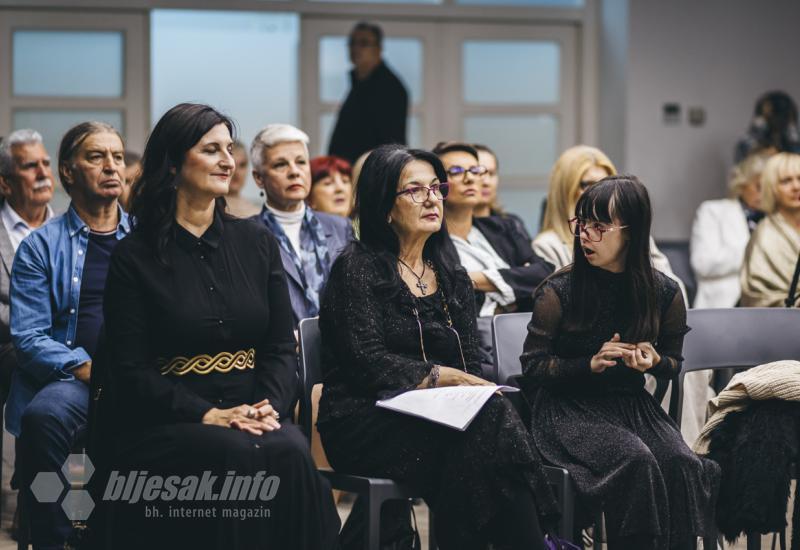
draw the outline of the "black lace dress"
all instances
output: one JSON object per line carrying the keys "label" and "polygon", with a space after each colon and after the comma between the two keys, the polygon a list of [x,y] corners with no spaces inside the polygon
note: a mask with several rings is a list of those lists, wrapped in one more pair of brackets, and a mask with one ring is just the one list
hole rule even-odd
{"label": "black lace dress", "polygon": [[[415,486],[436,514],[438,543],[441,548],[473,549],[486,547],[487,539],[498,534],[487,527],[508,507],[511,494],[526,486],[533,492],[540,515],[551,519],[558,511],[541,467],[541,460],[530,436],[510,402],[503,396],[493,396],[464,433],[427,421],[376,407],[374,401],[416,388],[429,373],[434,364],[462,368],[457,339],[447,325],[442,301],[445,296],[454,327],[459,335],[468,372],[480,376],[472,286],[464,272],[453,283],[440,279],[440,289],[431,296],[416,299],[404,285],[390,298],[376,288],[376,281],[386,277],[372,253],[356,247],[353,252],[340,257],[333,266],[320,307],[324,384],[317,424],[328,459],[338,472],[388,478]],[[428,361],[422,360],[418,325],[412,312],[415,306],[419,311]]]}
{"label": "black lace dress", "polygon": [[[712,524],[720,470],[715,462],[699,457],[688,448],[674,422],[644,388],[644,375],[620,362],[599,374],[590,372],[591,357],[618,332],[624,340],[630,324],[626,275],[593,268],[598,281],[598,317],[590,330],[579,332],[567,329],[562,319],[570,304],[571,271],[557,273],[538,290],[521,360],[525,377],[523,385],[532,407],[532,431],[536,444],[546,460],[569,470],[584,501],[593,509],[602,508],[605,514],[609,539],[613,541],[623,537],[653,538],[655,548],[667,548],[694,535],[704,535]],[[656,271],[657,302],[661,312],[660,331],[655,346],[662,360],[648,372],[656,376],[669,377],[680,371],[683,337],[687,331],[685,306],[677,284]]]}

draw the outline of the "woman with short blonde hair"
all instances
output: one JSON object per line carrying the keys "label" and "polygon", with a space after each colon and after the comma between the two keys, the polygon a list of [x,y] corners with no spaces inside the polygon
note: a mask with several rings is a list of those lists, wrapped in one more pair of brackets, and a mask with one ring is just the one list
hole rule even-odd
{"label": "woman with short blonde hair", "polygon": [[779,153],[768,160],[762,174],[762,208],[767,215],[753,233],[747,248],[740,279],[742,287],[741,305],[753,307],[782,307],[787,299],[791,281],[800,251],[800,155],[792,153]]}

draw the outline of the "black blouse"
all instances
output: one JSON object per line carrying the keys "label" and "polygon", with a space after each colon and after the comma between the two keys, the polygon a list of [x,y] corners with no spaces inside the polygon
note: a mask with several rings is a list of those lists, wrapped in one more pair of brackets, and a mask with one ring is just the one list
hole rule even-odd
{"label": "black blouse", "polygon": [[[591,268],[598,281],[597,318],[590,328],[581,331],[565,328],[564,317],[570,303],[571,270],[566,269],[552,276],[538,289],[521,360],[525,379],[525,389],[532,391],[537,387],[545,387],[551,390],[576,394],[641,391],[644,385],[644,374],[626,366],[620,358],[614,367],[607,368],[601,373],[592,373],[590,366],[591,358],[618,332],[624,341],[633,319],[629,308],[629,286],[625,274],[616,274],[597,268]],[[689,329],[686,324],[686,311],[682,294],[673,280],[654,269],[656,301],[660,311],[660,330],[654,346],[661,357],[661,362],[647,372],[659,377],[670,377],[679,373],[683,358],[681,356],[684,336]]]}
{"label": "black blouse", "polygon": [[[118,245],[111,259],[105,295],[105,319],[110,351],[110,377],[118,397],[117,411],[123,423],[131,427],[182,422],[200,422],[204,414],[213,407],[224,408],[255,403],[266,397],[283,418],[290,418],[298,390],[296,347],[292,326],[292,312],[279,250],[275,239],[260,225],[252,221],[217,216],[213,223],[199,239],[175,223],[166,251],[169,267],[159,263],[152,248],[139,231],[134,231]],[[161,375],[160,364],[176,357],[213,356],[221,352],[231,353],[255,349],[255,367],[203,374]]]}
{"label": "black blouse", "polygon": [[[461,269],[453,282],[439,276],[440,287],[435,294],[421,298],[414,297],[405,285],[401,284],[395,295],[391,297],[377,287],[377,281],[386,278],[385,270],[373,253],[358,244],[351,245],[350,252],[339,257],[334,264],[322,298],[320,321],[322,340],[324,387],[320,404],[319,421],[347,416],[374,405],[376,400],[385,398],[416,388],[429,373],[434,364],[463,369],[456,336],[449,328],[442,303],[444,298],[455,329],[459,335],[467,372],[481,376],[479,360],[473,292],[469,278]],[[420,344],[419,327],[413,312],[415,307],[419,312],[427,361],[423,360]]]}

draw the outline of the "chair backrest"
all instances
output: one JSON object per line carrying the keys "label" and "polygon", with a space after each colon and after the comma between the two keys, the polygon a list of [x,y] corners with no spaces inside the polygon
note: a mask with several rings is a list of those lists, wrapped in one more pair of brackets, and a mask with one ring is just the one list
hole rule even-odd
{"label": "chair backrest", "polygon": [[680,378],[680,390],[678,400],[678,411],[682,411],[684,376],[689,372],[703,370],[734,369],[745,369],[769,362],[788,359],[800,360],[800,308],[730,308],[726,309],[693,309],[688,311],[687,323],[692,329],[685,337],[683,351],[684,360]]}
{"label": "chair backrest", "polygon": [[520,359],[523,349],[524,342],[527,335],[527,326],[531,318],[531,313],[512,313],[496,315],[492,321],[492,338],[495,374],[495,381],[499,384],[506,384],[509,377],[522,374]]}
{"label": "chair backrest", "polygon": [[321,334],[319,328],[319,319],[315,317],[301,320],[298,326],[300,366],[303,388],[303,393],[300,403],[299,415],[301,427],[310,434],[312,415],[310,398],[313,386],[322,381],[321,360]]}
{"label": "chair backrest", "polygon": [[690,261],[690,245],[689,241],[661,241],[656,243],[661,252],[666,256],[675,275],[681,279],[685,286],[690,304],[692,304],[696,295],[697,287],[696,279]]}
{"label": "chair backrest", "polygon": [[788,359],[800,359],[800,309],[766,308],[731,308],[727,309],[693,309],[688,312],[687,323],[692,329],[685,337],[683,351],[684,358],[683,373],[698,370],[725,368],[747,368],[772,361]]}

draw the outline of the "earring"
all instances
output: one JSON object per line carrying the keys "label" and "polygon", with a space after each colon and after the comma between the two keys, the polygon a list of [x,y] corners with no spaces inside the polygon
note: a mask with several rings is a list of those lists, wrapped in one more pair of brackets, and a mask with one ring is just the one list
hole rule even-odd
{"label": "earring", "polygon": [[264,197],[264,192],[262,189],[259,193],[260,196],[263,197]]}
{"label": "earring", "polygon": [[390,224],[392,223],[392,218],[390,214],[387,218],[387,223]]}

